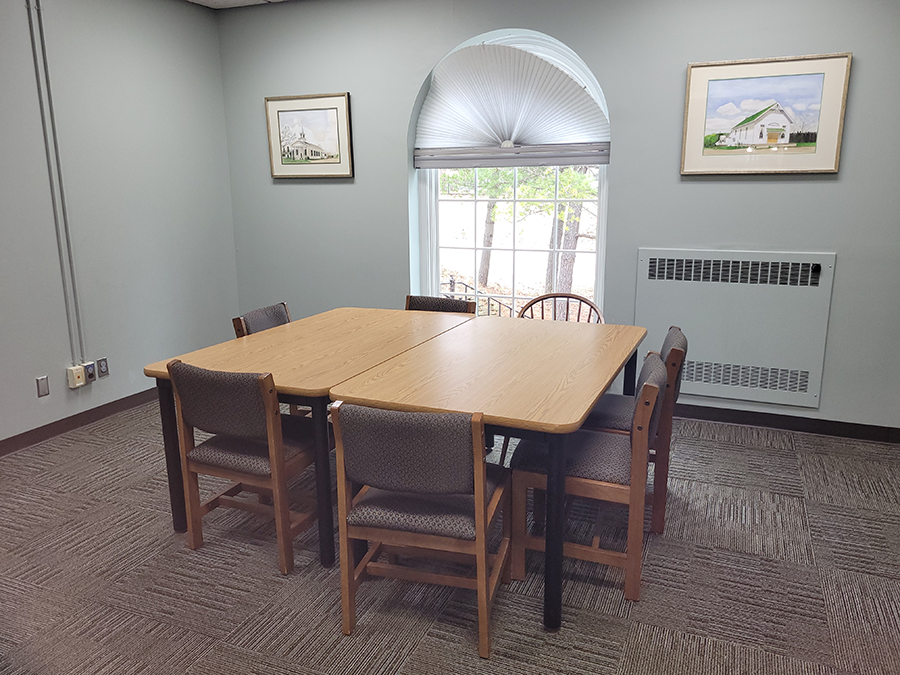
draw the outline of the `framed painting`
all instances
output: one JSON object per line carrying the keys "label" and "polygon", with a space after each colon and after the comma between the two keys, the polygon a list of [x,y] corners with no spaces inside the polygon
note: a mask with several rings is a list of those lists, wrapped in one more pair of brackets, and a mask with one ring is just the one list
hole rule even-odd
{"label": "framed painting", "polygon": [[353,177],[349,103],[349,93],[345,93],[280,97],[269,97],[265,99],[271,173],[273,178],[339,177]]}
{"label": "framed painting", "polygon": [[681,174],[833,173],[838,171],[844,115],[852,53],[832,54],[688,64]]}

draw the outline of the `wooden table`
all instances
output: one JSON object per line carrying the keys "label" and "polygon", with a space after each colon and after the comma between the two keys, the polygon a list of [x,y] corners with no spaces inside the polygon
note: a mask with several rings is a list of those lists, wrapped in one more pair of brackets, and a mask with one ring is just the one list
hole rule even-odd
{"label": "wooden table", "polygon": [[[272,372],[280,401],[311,406],[313,413],[315,436],[316,478],[320,558],[323,565],[330,566],[334,563],[334,547],[327,414],[329,392],[332,387],[471,319],[472,315],[445,313],[353,308],[340,308],[176,357],[187,363],[209,369],[239,372]],[[169,489],[174,529],[179,532],[186,531],[184,496],[173,394],[166,367],[167,359],[147,366],[143,371],[146,376],[156,378],[163,431]]]}
{"label": "wooden table", "polygon": [[548,473],[545,566],[544,625],[549,630],[558,630],[561,620],[565,461],[565,436],[579,429],[597,400],[603,394],[646,335],[644,327],[591,324],[480,316],[337,385],[331,391],[331,399],[357,404],[408,411],[482,413],[491,433],[505,433],[549,444],[551,452]]}

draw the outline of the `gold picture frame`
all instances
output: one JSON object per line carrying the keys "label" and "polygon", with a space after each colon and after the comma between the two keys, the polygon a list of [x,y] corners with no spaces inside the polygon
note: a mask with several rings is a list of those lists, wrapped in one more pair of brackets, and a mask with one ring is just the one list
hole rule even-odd
{"label": "gold picture frame", "polygon": [[838,170],[852,52],[828,54],[688,64],[681,174],[834,173]]}
{"label": "gold picture frame", "polygon": [[349,93],[272,97],[268,96],[265,100],[271,174],[273,178],[342,178],[353,177],[352,149],[350,124]]}

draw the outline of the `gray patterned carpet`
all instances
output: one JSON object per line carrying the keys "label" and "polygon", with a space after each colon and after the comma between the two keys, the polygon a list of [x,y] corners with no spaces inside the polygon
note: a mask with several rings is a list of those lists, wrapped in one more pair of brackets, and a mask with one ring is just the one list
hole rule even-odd
{"label": "gray patterned carpet", "polygon": [[[474,593],[387,580],[367,582],[359,593],[357,630],[350,638],[341,635],[339,572],[320,567],[314,530],[295,541],[296,570],[286,578],[278,574],[274,530],[263,518],[221,509],[205,519],[203,549],[187,550],[184,536],[171,531],[156,405],[146,405],[0,459],[0,675],[188,674],[315,674],[438,673],[442,675],[492,673],[817,675],[900,673],[900,447],[772,430],[684,420],[677,422],[665,535],[647,535],[641,602],[624,602],[620,571],[566,560],[563,630],[549,635],[540,628],[542,557],[530,553],[528,578],[501,590],[494,611],[492,659],[478,659]],[[606,541],[623,541],[625,513],[610,507],[599,532]],[[594,510],[577,504],[572,513],[571,536],[590,536]],[[296,490],[312,487],[306,475]]]}

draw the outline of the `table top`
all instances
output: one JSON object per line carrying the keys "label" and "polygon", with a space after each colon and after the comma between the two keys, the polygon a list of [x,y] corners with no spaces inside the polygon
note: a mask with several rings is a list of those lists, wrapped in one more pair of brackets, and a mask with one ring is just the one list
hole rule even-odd
{"label": "table top", "polygon": [[331,398],[357,404],[408,411],[483,412],[486,423],[549,433],[569,433],[579,429],[596,402],[646,335],[644,327],[535,320],[501,317],[479,317],[438,336],[335,386],[331,391]]}
{"label": "table top", "polygon": [[[471,321],[475,316],[466,314],[359,308],[339,308],[257,333],[178,356],[183,362],[209,369],[239,372],[271,372],[278,392],[282,394],[313,397],[326,397],[332,387],[459,325]],[[149,377],[168,379],[167,359],[146,366],[143,373]]]}

